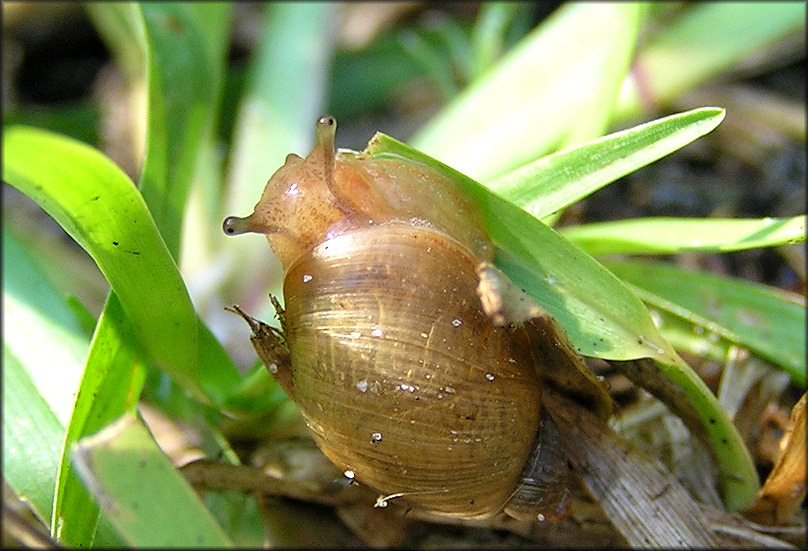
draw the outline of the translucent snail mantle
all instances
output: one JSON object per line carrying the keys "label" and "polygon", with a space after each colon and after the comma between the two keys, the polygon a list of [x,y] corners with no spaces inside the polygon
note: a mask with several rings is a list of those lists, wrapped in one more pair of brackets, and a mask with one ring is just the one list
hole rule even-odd
{"label": "translucent snail mantle", "polygon": [[400,159],[380,159],[334,150],[335,120],[327,115],[316,121],[316,144],[305,160],[293,153],[270,179],[253,213],[245,218],[227,217],[222,228],[228,234],[263,232],[284,267],[284,310],[276,303],[285,339],[238,310],[253,326],[253,346],[298,407],[321,451],[343,471],[352,473],[356,481],[433,513],[477,519],[504,511],[517,518],[535,517],[545,497],[543,487],[555,479],[547,463],[551,448],[558,450],[541,407],[541,385],[554,384],[590,400],[602,414],[608,410],[606,393],[577,357],[559,327],[539,306],[528,302],[531,315],[515,319],[502,300],[520,293],[492,264],[494,250],[477,211],[444,177],[425,165]]}

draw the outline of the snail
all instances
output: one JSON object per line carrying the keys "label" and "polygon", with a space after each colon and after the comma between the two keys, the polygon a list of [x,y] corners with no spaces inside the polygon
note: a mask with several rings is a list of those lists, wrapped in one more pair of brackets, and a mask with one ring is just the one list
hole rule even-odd
{"label": "snail", "polygon": [[381,492],[377,506],[395,498],[432,513],[463,518],[486,518],[503,511],[517,518],[535,517],[555,494],[548,488],[563,483],[565,462],[551,422],[542,409],[542,386],[552,384],[607,417],[610,406],[605,388],[583,364],[557,323],[493,265],[495,249],[485,230],[481,214],[444,176],[418,162],[397,158],[372,158],[364,152],[334,151],[336,120],[326,115],[316,122],[316,144],[305,159],[291,153],[269,181],[251,216],[226,218],[222,226],[225,234],[263,233],[284,267],[283,306],[271,297],[280,318],[282,333],[234,307],[252,326],[252,342],[259,356],[297,405],[318,447],[349,478]]}

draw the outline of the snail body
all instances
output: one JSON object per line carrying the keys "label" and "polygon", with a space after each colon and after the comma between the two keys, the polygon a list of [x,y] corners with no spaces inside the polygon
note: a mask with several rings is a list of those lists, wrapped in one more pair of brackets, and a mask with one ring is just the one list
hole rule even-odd
{"label": "snail body", "polygon": [[359,154],[334,153],[335,121],[323,116],[317,123],[316,144],[305,160],[292,154],[270,180],[252,215],[245,218],[230,217],[224,221],[225,233],[263,232],[284,267],[284,309],[279,311],[289,362],[275,362],[253,341],[266,364],[288,363],[291,373],[276,373],[276,377],[295,401],[318,446],[329,459],[349,476],[389,497],[401,497],[414,506],[440,514],[469,518],[488,517],[506,508],[523,485],[524,471],[541,436],[541,387],[536,349],[525,326],[496,322],[485,310],[478,293],[480,266],[492,262],[493,250],[478,213],[444,181],[422,165],[394,160],[366,160]]}

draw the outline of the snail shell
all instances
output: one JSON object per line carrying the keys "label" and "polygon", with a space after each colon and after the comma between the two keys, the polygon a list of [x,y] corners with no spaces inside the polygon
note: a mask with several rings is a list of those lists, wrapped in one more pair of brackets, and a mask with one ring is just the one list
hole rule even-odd
{"label": "snail shell", "polygon": [[540,391],[530,352],[509,329],[495,327],[483,312],[476,294],[476,258],[456,241],[433,229],[392,224],[383,227],[355,230],[325,242],[289,267],[284,285],[286,304],[284,327],[292,360],[295,399],[322,452],[341,468],[355,473],[356,479],[387,494],[404,493],[410,501],[422,507],[446,513],[480,516],[501,509],[515,488],[538,427]]}
{"label": "snail shell", "polygon": [[413,505],[440,514],[470,518],[490,516],[506,508],[523,487],[525,466],[535,462],[537,445],[541,440],[541,390],[536,349],[525,326],[496,322],[484,309],[478,291],[480,266],[490,266],[494,251],[477,212],[441,177],[423,165],[398,159],[370,160],[357,153],[334,153],[335,121],[323,116],[317,123],[316,144],[305,160],[292,154],[270,180],[252,215],[246,218],[228,217],[223,226],[226,233],[263,232],[284,266],[284,311],[279,311],[289,357],[277,363],[260,338],[252,338],[265,364],[289,365],[292,373],[278,372],[275,376],[296,402],[321,451],[340,469],[390,498],[401,497]]}

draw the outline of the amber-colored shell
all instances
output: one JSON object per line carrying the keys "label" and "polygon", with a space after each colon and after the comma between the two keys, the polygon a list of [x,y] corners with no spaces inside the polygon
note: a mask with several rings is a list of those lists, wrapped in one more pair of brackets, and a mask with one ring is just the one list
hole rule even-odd
{"label": "amber-colored shell", "polygon": [[611,408],[606,391],[579,358],[557,322],[492,264],[494,251],[480,213],[445,174],[411,159],[374,157],[366,152],[334,152],[335,120],[327,115],[316,121],[316,145],[305,159],[292,154],[270,179],[252,214],[245,218],[228,217],[223,224],[224,233],[262,232],[285,268],[283,337],[237,308],[253,329],[252,344],[271,372],[298,405],[319,447],[346,475],[381,492],[380,503],[395,498],[434,513],[470,518],[491,516],[501,511],[521,521],[563,512],[569,474],[561,443],[548,416],[541,413],[541,385],[548,385],[573,397],[606,419]]}
{"label": "amber-colored shell", "polygon": [[357,480],[391,496],[402,497],[411,504],[440,513],[464,517],[483,517],[500,511],[517,488],[539,425],[540,391],[535,365],[523,329],[495,326],[482,310],[476,291],[478,259],[455,240],[426,226],[391,224],[348,232],[323,242],[288,268],[284,285],[285,309],[284,328],[291,355],[295,399],[321,450],[341,469],[352,472]]}

